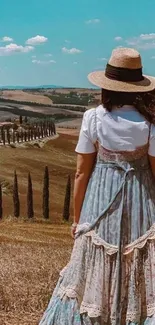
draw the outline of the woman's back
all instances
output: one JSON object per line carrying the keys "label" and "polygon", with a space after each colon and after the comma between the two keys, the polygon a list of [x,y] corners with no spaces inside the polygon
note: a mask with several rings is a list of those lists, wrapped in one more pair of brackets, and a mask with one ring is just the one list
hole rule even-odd
{"label": "woman's back", "polygon": [[95,109],[91,109],[85,112],[78,144],[75,150],[80,153],[90,153],[95,152],[95,144],[98,139],[101,145],[107,149],[120,151],[125,150],[132,151],[139,147],[144,145],[148,143],[149,135],[150,131],[149,150],[149,154],[155,157],[155,126],[150,124],[134,107],[135,106],[124,105],[123,107],[115,108],[110,113],[101,105]]}
{"label": "woman's back", "polygon": [[61,273],[61,276],[43,320],[40,325],[54,324],[59,325],[68,324],[125,325],[129,324],[138,325],[153,325],[155,321],[155,191],[155,149],[155,117],[154,113],[155,103],[154,93],[155,85],[155,79],[143,75],[141,58],[138,52],[133,49],[118,49],[114,50],[105,71],[97,71],[90,74],[89,79],[92,83],[102,89],[102,106],[86,111],[84,115],[78,143],[76,149],[77,155],[77,167],[74,188],[74,222],[71,229],[75,242],[70,262]]}

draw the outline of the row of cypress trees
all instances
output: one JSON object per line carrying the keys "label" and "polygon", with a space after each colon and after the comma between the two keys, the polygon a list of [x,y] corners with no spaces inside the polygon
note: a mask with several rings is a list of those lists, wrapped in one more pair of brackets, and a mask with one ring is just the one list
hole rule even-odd
{"label": "row of cypress trees", "polygon": [[13,130],[11,134],[10,131],[8,127],[6,129],[3,125],[0,129],[0,137],[3,144],[4,146],[6,143],[7,142],[9,144],[17,142],[18,143],[19,143],[21,139],[21,143],[22,142],[30,141],[43,138],[48,136],[55,135],[56,133],[56,128],[54,122],[50,121],[51,122],[41,122],[40,124],[30,125],[28,129],[23,130],[19,131],[17,130]]}
{"label": "row of cypress trees", "polygon": [[[42,204],[43,218],[45,219],[49,219],[49,171],[47,166],[46,166],[44,171],[43,188],[43,199]],[[27,198],[27,218],[29,219],[33,219],[34,215],[33,196],[33,189],[31,175],[32,174],[28,173],[28,177]],[[71,189],[71,178],[69,174],[67,182],[65,194],[63,212],[63,219],[67,221],[69,221],[70,213],[70,209]],[[18,180],[16,170],[14,173],[13,193],[13,197],[14,217],[19,218],[20,216],[20,203],[18,185]],[[0,184],[0,219],[2,219],[3,215],[2,188],[2,184]]]}

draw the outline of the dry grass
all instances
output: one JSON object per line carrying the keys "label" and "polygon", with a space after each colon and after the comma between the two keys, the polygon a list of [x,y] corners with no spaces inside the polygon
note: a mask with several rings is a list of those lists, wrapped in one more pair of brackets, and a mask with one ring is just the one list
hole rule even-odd
{"label": "dry grass", "polygon": [[[19,178],[19,184],[21,204],[21,215],[25,218],[26,204],[27,172],[30,171],[32,175],[34,190],[35,217],[38,222],[23,222],[21,219],[16,221],[10,217],[0,223],[0,321],[0,325],[38,325],[40,319],[48,303],[59,276],[59,271],[68,263],[73,245],[73,241],[70,236],[70,230],[69,225],[62,223],[62,218],[61,214],[63,205],[64,195],[67,176],[69,173],[74,176],[76,157],[74,153],[77,137],[67,134],[63,135],[53,141],[49,141],[42,149],[36,148],[1,148],[0,162],[1,166],[0,173],[0,178],[5,180],[11,186],[13,178],[13,172],[16,167]],[[49,166],[51,182],[50,189],[50,219],[52,223],[41,222],[42,218],[41,212],[42,206],[41,198],[43,173],[45,164]],[[4,196],[4,210],[8,215],[12,215],[12,195],[8,190],[8,194]]]}
{"label": "dry grass", "polygon": [[35,103],[46,104],[52,104],[52,100],[45,96],[40,94],[40,96],[38,93],[36,94],[25,92],[21,90],[5,90],[1,92],[1,97],[6,99],[10,99],[18,101],[37,102]]}
{"label": "dry grass", "polygon": [[0,228],[0,258],[1,262],[0,267],[0,325],[37,325],[48,303],[59,276],[59,271],[68,263],[72,248],[73,242],[69,233],[69,227],[66,225],[57,226],[41,224],[32,224],[14,223],[10,221],[1,223]]}

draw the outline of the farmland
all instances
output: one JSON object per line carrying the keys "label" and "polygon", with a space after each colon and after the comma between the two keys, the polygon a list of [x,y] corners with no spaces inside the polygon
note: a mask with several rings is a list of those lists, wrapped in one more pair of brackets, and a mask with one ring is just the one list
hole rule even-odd
{"label": "farmland", "polygon": [[[60,269],[68,262],[72,247],[73,241],[70,236],[69,224],[62,222],[62,212],[66,182],[68,174],[70,174],[73,182],[75,169],[76,159],[74,151],[77,140],[77,136],[65,134],[61,135],[58,138],[47,142],[42,149],[30,147],[28,148],[16,148],[14,149],[2,147],[0,159],[1,166],[0,175],[1,181],[5,181],[7,185],[4,197],[4,204],[5,218],[1,221],[0,234],[0,254],[1,258],[0,277],[1,302],[0,307],[0,325],[37,325],[40,317],[47,304],[58,278]],[[43,174],[45,165],[48,165],[50,177],[50,221],[44,222],[42,216],[42,188]],[[21,218],[15,220],[12,216],[12,185],[14,168],[17,171],[19,183],[19,191],[21,203]],[[35,216],[33,221],[25,221],[26,211],[27,175],[28,171],[31,171],[34,194],[34,206]]]}
{"label": "farmland", "polygon": [[[19,124],[19,117],[24,116],[28,117],[28,122],[34,119],[37,123],[41,118],[45,119],[52,118],[56,126],[59,136],[43,142],[41,146],[36,147],[33,143],[24,145],[18,145],[14,147],[5,146],[0,147],[1,152],[0,159],[0,181],[2,185],[3,193],[3,218],[0,225],[0,256],[1,260],[0,273],[0,292],[1,296],[0,313],[0,325],[38,325],[39,320],[46,307],[58,279],[60,270],[68,263],[73,245],[73,241],[70,235],[70,226],[73,214],[72,208],[69,222],[63,222],[62,215],[66,184],[68,176],[70,174],[73,188],[74,175],[76,166],[76,159],[75,148],[77,141],[83,113],[87,109],[93,106],[99,101],[100,95],[99,91],[80,89],[53,89],[41,89],[37,90],[4,90],[0,92],[0,121],[9,121]],[[43,200],[43,178],[45,166],[48,166],[50,183],[49,190],[49,195],[50,199],[49,206],[49,220],[43,220],[42,202]],[[34,212],[34,216],[33,220],[27,220],[27,179],[29,171],[31,173],[33,190]],[[13,218],[13,177],[15,169],[18,177],[20,205],[20,218]],[[70,95],[72,100],[68,101]]]}

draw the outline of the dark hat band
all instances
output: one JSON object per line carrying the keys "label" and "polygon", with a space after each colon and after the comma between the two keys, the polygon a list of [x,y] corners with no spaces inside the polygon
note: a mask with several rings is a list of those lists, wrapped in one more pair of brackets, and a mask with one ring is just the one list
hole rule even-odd
{"label": "dark hat band", "polygon": [[144,80],[143,74],[142,72],[142,68],[136,69],[121,68],[113,66],[109,64],[107,64],[105,74],[105,76],[109,79],[125,82],[138,82]]}

